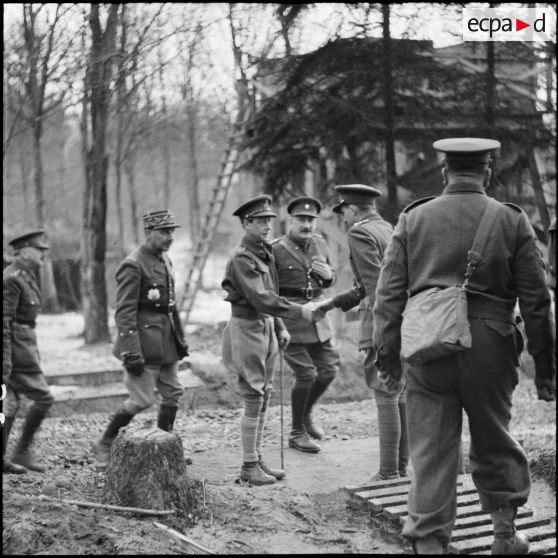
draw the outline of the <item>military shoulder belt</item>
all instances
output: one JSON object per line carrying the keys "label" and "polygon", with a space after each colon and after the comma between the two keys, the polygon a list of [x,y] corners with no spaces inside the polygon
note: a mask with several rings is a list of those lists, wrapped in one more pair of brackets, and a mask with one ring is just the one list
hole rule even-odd
{"label": "military shoulder belt", "polygon": [[419,206],[420,205],[436,198],[438,197],[436,196],[430,196],[428,197],[422,198],[414,201],[403,209],[403,213],[407,213],[408,212],[412,209]]}
{"label": "military shoulder belt", "polygon": [[515,204],[508,202],[503,202],[503,205],[508,206],[521,213],[523,213],[523,209]]}

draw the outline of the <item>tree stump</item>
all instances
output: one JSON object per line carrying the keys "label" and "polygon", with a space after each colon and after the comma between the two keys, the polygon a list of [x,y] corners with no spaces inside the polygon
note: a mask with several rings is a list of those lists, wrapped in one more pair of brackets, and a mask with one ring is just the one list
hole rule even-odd
{"label": "tree stump", "polygon": [[163,510],[175,509],[183,514],[191,507],[193,494],[189,489],[182,441],[178,434],[161,430],[149,423],[142,425],[122,428],[112,445],[110,458],[106,473],[107,485],[117,496],[121,505],[150,509]]}

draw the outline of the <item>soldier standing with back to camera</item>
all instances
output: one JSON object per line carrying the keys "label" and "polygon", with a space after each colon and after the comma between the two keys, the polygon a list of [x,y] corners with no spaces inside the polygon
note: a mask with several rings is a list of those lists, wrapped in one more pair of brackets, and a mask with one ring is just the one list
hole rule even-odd
{"label": "soldier standing with back to camera", "polygon": [[166,253],[172,244],[174,229],[180,226],[175,224],[173,214],[166,210],[144,214],[145,242],[122,261],[115,274],[117,285],[115,318],[117,333],[113,354],[124,363],[124,382],[129,392],[129,397],[116,412],[95,448],[97,459],[97,470],[104,470],[107,465],[111,446],[120,429],[128,424],[136,414],[156,403],[155,387],[161,396],[157,425],[161,430],[172,431],[183,388],[178,378],[178,361],[188,355],[188,349],[176,305],[174,275],[171,261]]}
{"label": "soldier standing with back to camera", "polygon": [[383,219],[376,210],[375,199],[382,193],[371,186],[357,185],[341,185],[334,187],[342,199],[332,210],[342,214],[347,231],[351,265],[354,275],[354,287],[340,293],[318,305],[318,309],[327,310],[337,306],[346,312],[359,304],[360,331],[359,350],[365,350],[364,372],[366,384],[373,389],[377,409],[380,450],[380,469],[372,476],[371,481],[394,479],[407,476],[408,456],[405,391],[404,381],[388,386],[379,376],[374,362],[372,309],[375,301],[377,283],[384,254],[393,230],[392,225]]}
{"label": "soldier standing with back to camera", "polygon": [[281,318],[302,319],[309,321],[313,318],[311,302],[306,305],[294,303],[278,295],[278,284],[274,258],[271,247],[268,242],[272,219],[277,215],[270,209],[271,196],[260,195],[242,204],[232,215],[239,217],[245,234],[241,241],[234,249],[228,261],[222,287],[228,293],[225,300],[231,303],[231,316],[223,332],[222,347],[222,360],[227,369],[238,376],[238,383],[244,402],[244,412],[240,424],[243,463],[240,472],[240,479],[254,485],[272,484],[285,477],[285,470],[268,468],[262,458],[262,443],[279,345],[284,349],[289,345],[290,335]]}
{"label": "soldier standing with back to camera", "polygon": [[[37,317],[41,307],[41,293],[39,283],[39,272],[49,249],[48,241],[43,230],[33,230],[17,237],[9,242],[14,251],[14,261],[3,271],[3,383],[6,387],[6,398],[3,405],[3,411],[6,417],[3,429],[3,473],[25,473],[29,470],[44,472],[46,468],[37,462],[31,452],[30,447],[34,437],[54,400],[41,368],[35,329]],[[6,455],[8,439],[23,394],[34,402],[26,415],[20,438],[10,460]]]}
{"label": "soldier standing with back to camera", "polygon": [[[339,366],[339,355],[332,342],[333,331],[327,317],[311,324],[306,321],[284,318],[284,323],[292,337],[285,351],[285,359],[295,374],[295,384],[291,392],[292,428],[289,440],[289,446],[303,452],[316,453],[322,449],[314,440],[321,440],[325,433],[312,421],[311,412],[316,402],[325,392],[337,374]],[[317,218],[322,208],[320,201],[311,197],[299,197],[291,201],[287,207],[290,218],[290,227],[287,234],[271,243],[277,269],[280,295],[293,302],[303,304],[311,300],[320,301],[323,297],[323,291],[334,283],[335,275],[332,269],[327,244],[321,235],[315,234]]]}
{"label": "soldier standing with back to camera", "polygon": [[471,476],[479,494],[482,509],[491,514],[494,528],[493,554],[527,554],[529,546],[525,538],[517,533],[514,522],[518,508],[526,503],[530,490],[529,466],[524,450],[509,432],[513,393],[518,381],[518,359],[524,343],[515,322],[514,309],[518,300],[528,340],[527,348],[535,363],[535,383],[539,400],[554,401],[556,388],[550,297],[545,281],[545,265],[537,246],[534,231],[525,213],[517,206],[490,199],[485,192],[491,177],[491,153],[501,146],[497,140],[478,138],[450,138],[435,142],[432,147],[445,154],[444,189],[440,196],[417,201],[402,212],[386,254],[379,279],[374,310],[374,343],[377,350],[377,363],[388,384],[397,383],[402,375],[400,355],[402,315],[409,297],[433,287],[445,288],[463,283],[467,265],[467,257],[485,208],[490,204],[495,208],[495,220],[480,263],[467,285],[468,315],[472,339],[472,348],[419,365],[405,365],[410,450],[414,473],[408,499],[408,515],[402,534],[411,541],[416,554],[442,554],[447,550],[456,516],[456,489],[463,410],[467,413],[471,440],[470,453]]}

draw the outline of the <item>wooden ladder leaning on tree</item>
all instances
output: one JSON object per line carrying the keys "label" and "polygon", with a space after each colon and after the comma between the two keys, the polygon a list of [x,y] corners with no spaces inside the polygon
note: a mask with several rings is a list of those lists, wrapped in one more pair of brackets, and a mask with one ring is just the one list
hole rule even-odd
{"label": "wooden ladder leaning on tree", "polygon": [[241,145],[250,113],[247,110],[244,117],[239,112],[239,117],[234,124],[233,131],[229,138],[228,144],[221,161],[221,169],[204,217],[191,262],[188,268],[183,290],[178,305],[179,310],[185,311],[184,321],[187,322],[193,307],[197,293],[202,283],[203,270],[209,254],[232,181],[232,177],[239,170],[237,164],[241,150]]}

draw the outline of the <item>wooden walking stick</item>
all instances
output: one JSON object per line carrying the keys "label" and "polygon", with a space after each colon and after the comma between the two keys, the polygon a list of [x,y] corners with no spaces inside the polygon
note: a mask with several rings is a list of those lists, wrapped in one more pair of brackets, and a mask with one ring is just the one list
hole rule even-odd
{"label": "wooden walking stick", "polygon": [[279,350],[280,361],[279,365],[280,379],[280,439],[281,465],[281,469],[284,469],[284,427],[283,404],[283,360],[284,362],[283,353],[284,351],[281,347]]}

